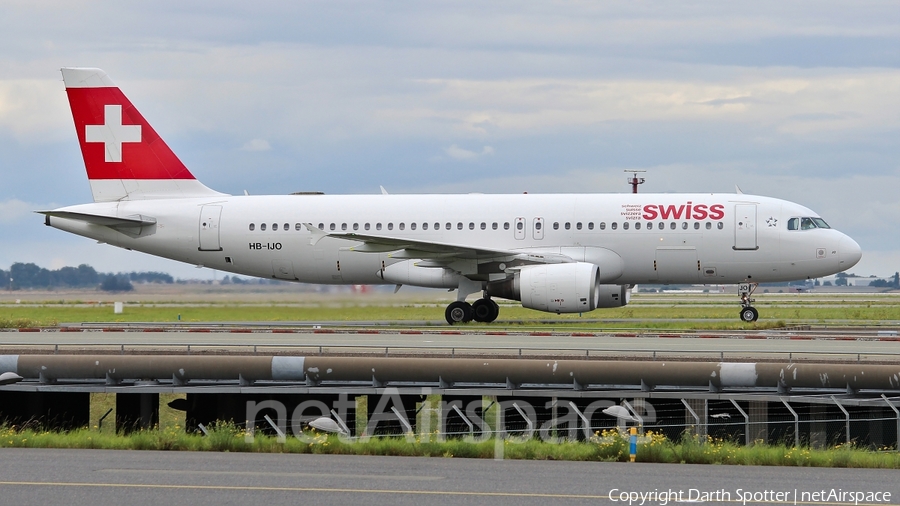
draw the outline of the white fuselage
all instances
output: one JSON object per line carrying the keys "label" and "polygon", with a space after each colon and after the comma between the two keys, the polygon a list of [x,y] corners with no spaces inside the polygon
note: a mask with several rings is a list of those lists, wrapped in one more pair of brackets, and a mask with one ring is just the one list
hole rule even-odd
{"label": "white fuselage", "polygon": [[557,194],[435,195],[331,195],[223,196],[126,201],[86,204],[58,210],[114,217],[152,216],[156,223],[138,228],[117,228],[72,219],[48,217],[48,225],[127,249],[239,274],[312,283],[347,284],[384,284],[379,274],[387,266],[409,258],[396,258],[391,251],[373,252],[351,251],[360,241],[325,236],[316,242],[305,224],[323,229],[325,234],[365,234],[465,247],[570,255],[575,250],[602,251],[598,258],[620,257],[620,265],[600,267],[601,272],[613,273],[602,282],[622,285],[642,283],[717,283],[768,282],[815,278],[842,271],[859,261],[860,248],[852,239],[834,229],[787,230],[790,218],[818,216],[809,209],[785,200],[740,194]]}

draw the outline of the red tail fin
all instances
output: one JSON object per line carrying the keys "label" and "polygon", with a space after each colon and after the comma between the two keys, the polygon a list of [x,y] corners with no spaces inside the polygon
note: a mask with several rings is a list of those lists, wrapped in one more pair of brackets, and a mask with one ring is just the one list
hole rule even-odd
{"label": "red tail fin", "polygon": [[90,68],[62,68],[62,73],[87,173],[95,201],[137,200],[142,199],[211,196],[220,194],[206,187],[195,178],[138,111],[102,70]]}

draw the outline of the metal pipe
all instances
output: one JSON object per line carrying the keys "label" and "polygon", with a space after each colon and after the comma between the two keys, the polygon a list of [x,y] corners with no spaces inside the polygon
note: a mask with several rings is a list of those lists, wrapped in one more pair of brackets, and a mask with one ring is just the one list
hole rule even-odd
{"label": "metal pipe", "polygon": [[900,390],[900,364],[804,364],[587,360],[458,358],[344,357],[311,356],[303,357],[273,356],[123,355],[0,355],[0,373],[13,372],[27,379],[43,378],[49,382],[60,379],[107,379],[111,381],[141,379],[169,381],[245,379],[249,381],[264,380],[322,382],[370,382],[375,378],[379,384],[398,382],[449,384],[464,382],[487,384],[528,384],[581,386],[598,385],[638,387],[642,385],[708,388],[711,384],[718,389],[741,387],[774,388],[782,385],[788,388],[872,389],[885,391]]}

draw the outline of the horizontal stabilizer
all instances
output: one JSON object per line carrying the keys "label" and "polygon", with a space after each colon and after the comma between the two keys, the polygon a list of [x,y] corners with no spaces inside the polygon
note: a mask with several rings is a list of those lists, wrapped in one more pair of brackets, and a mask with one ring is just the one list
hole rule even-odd
{"label": "horizontal stabilizer", "polygon": [[66,219],[82,221],[98,225],[114,228],[151,226],[157,223],[156,218],[140,215],[133,215],[126,217],[118,217],[63,211],[36,211],[37,213],[42,214],[48,217],[56,217]]}

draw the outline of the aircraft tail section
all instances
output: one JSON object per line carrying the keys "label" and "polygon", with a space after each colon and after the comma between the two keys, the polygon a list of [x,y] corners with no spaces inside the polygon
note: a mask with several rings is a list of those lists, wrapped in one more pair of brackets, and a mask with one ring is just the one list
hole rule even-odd
{"label": "aircraft tail section", "polygon": [[168,198],[213,196],[222,195],[199,182],[191,173],[104,71],[94,68],[61,68],[80,146],[95,202]]}

